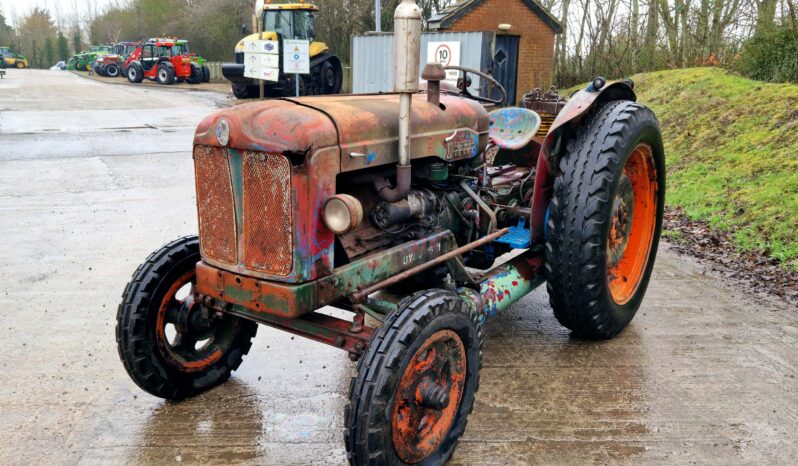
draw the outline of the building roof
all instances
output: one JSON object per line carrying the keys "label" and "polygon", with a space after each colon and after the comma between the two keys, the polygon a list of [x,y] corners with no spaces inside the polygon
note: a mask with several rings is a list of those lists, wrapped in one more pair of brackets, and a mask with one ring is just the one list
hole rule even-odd
{"label": "building roof", "polygon": [[[440,12],[432,16],[428,21],[429,29],[445,29],[450,27],[458,20],[484,2],[490,0],[463,0],[446,8]],[[556,33],[562,33],[562,26],[558,20],[545,8],[534,0],[521,0],[531,11],[537,15]]]}

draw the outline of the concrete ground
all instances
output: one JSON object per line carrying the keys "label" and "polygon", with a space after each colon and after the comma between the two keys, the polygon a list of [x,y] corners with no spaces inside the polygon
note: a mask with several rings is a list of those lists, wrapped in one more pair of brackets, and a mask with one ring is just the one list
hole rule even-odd
{"label": "concrete ground", "polygon": [[[154,249],[177,236],[196,233],[191,146],[194,125],[227,98],[220,94],[104,84],[64,72],[10,70],[0,85],[0,245],[0,464],[152,464],[177,463],[344,464],[342,430],[347,388],[355,367],[342,351],[262,327],[249,356],[228,383],[199,397],[180,403],[169,403],[145,394],[130,381],[118,359],[114,337],[116,309],[123,287],[138,264]],[[614,340],[593,344],[574,340],[554,319],[542,288],[488,324],[481,387],[465,434],[451,464],[793,464],[798,456],[798,309],[777,303],[756,303],[704,273],[702,266],[662,248],[643,308],[627,330]]]}

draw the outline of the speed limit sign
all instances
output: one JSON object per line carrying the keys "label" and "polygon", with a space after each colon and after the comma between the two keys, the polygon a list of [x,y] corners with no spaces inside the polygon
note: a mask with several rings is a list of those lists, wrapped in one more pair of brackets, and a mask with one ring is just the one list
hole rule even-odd
{"label": "speed limit sign", "polygon": [[[444,67],[449,66],[460,66],[460,41],[447,41],[445,42],[429,42],[427,50],[427,62],[436,62],[440,64]],[[456,81],[459,74],[457,70],[446,70],[446,80],[451,81]]]}
{"label": "speed limit sign", "polygon": [[450,65],[451,57],[451,50],[448,44],[442,43],[444,44],[439,45],[435,51],[434,56],[436,61],[445,67]]}

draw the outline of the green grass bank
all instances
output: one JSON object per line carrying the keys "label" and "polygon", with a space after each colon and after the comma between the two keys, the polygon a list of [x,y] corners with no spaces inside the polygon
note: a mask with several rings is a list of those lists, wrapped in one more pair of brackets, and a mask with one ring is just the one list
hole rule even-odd
{"label": "green grass bank", "polygon": [[765,83],[744,78],[716,68],[694,68],[646,73],[634,76],[638,100],[654,109],[661,124],[666,151],[668,182],[667,202],[670,207],[681,206],[690,219],[705,221],[712,227],[732,233],[735,244],[740,250],[758,250],[779,260],[787,268],[798,271],[798,85]]}

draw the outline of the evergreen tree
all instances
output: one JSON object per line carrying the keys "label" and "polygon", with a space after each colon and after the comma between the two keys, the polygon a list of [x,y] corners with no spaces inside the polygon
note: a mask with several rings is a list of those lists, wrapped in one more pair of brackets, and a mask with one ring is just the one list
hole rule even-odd
{"label": "evergreen tree", "polygon": [[82,49],[82,40],[81,33],[79,28],[75,28],[73,32],[72,38],[73,46],[75,53],[79,53]]}
{"label": "evergreen tree", "polygon": [[14,37],[14,29],[7,25],[6,19],[1,10],[0,13],[0,46],[7,47],[11,47]]}
{"label": "evergreen tree", "polygon": [[58,59],[66,61],[70,55],[69,50],[69,46],[68,41],[64,34],[59,29],[57,39],[57,55]]}
{"label": "evergreen tree", "polygon": [[54,65],[55,51],[51,37],[45,37],[44,44],[44,57],[45,61],[44,65],[45,67]]}

